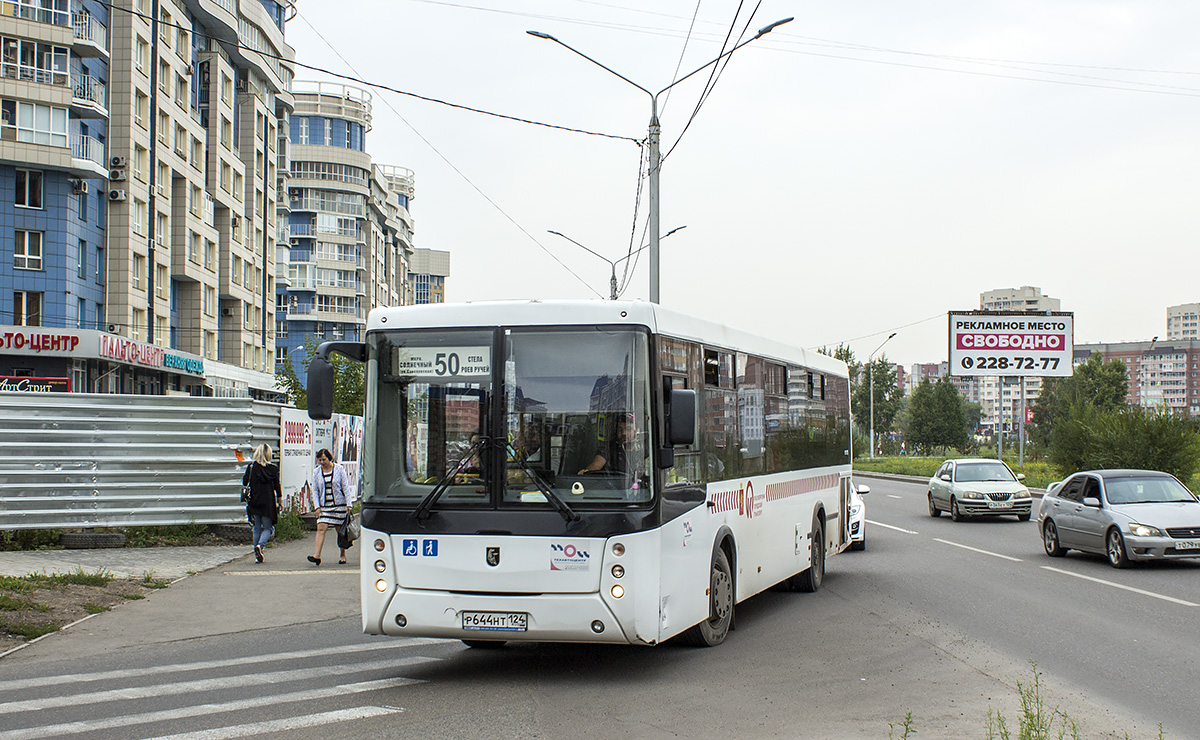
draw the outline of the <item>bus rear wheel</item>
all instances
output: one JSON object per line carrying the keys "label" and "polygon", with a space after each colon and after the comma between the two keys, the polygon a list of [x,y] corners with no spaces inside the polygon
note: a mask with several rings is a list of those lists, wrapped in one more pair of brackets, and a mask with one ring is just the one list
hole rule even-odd
{"label": "bus rear wheel", "polygon": [[690,628],[680,635],[680,641],[684,644],[701,647],[709,647],[719,645],[725,640],[731,624],[734,605],[734,592],[732,572],[727,556],[723,549],[718,548],[713,558],[710,578],[709,599],[710,613],[709,618]]}

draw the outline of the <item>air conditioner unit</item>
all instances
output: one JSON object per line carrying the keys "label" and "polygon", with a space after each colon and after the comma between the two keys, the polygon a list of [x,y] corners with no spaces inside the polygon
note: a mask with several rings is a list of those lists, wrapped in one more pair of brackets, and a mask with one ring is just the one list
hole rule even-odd
{"label": "air conditioner unit", "polygon": [[113,168],[123,168],[127,166],[127,158],[122,156],[113,156],[110,160],[110,166]]}
{"label": "air conditioner unit", "polygon": [[222,311],[222,315],[226,317],[229,317],[233,315],[233,313],[232,309],[228,308],[223,308]]}
{"label": "air conditioner unit", "polygon": [[126,201],[126,190],[114,189],[109,191],[108,196],[110,201],[117,202],[121,202]]}
{"label": "air conditioner unit", "polygon": [[231,224],[233,228],[238,228],[240,225],[240,218],[236,215],[231,218]]}
{"label": "air conditioner unit", "polygon": [[241,78],[236,81],[236,85],[235,85],[237,92],[241,92],[243,93],[247,91],[247,81],[245,78]]}
{"label": "air conditioner unit", "polygon": [[87,194],[89,191],[89,184],[87,181],[80,179],[72,179],[71,182],[74,194]]}
{"label": "air conditioner unit", "polygon": [[126,172],[122,169],[112,169],[109,173],[109,180],[115,182],[120,181],[124,181],[127,179]]}
{"label": "air conditioner unit", "polygon": [[194,64],[190,64],[188,65],[187,74],[190,76],[194,75],[196,70]]}
{"label": "air conditioner unit", "polygon": [[299,246],[301,241],[297,238],[293,237],[290,241],[291,246]]}

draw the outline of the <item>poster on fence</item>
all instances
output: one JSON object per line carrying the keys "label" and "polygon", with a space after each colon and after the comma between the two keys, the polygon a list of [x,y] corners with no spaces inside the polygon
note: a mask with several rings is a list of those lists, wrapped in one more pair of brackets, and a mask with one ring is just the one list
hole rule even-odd
{"label": "poster on fence", "polygon": [[360,451],[362,440],[362,417],[342,414],[335,415],[336,423],[335,440],[336,446],[333,450],[336,461],[342,465],[346,472],[350,483],[351,501],[358,499],[360,480],[359,471]]}
{"label": "poster on fence", "polygon": [[332,420],[319,421],[310,419],[304,410],[285,408],[281,410],[280,437],[280,468],[281,486],[285,508],[294,508],[302,514],[314,510],[312,499],[312,477],[316,464],[316,452],[322,449],[330,450],[337,460],[335,428],[336,422]]}

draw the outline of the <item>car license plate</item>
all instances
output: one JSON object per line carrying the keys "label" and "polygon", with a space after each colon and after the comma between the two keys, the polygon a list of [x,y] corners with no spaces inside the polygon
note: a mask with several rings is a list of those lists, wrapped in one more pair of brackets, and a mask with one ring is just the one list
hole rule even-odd
{"label": "car license plate", "polygon": [[989,501],[988,504],[989,508],[994,509],[1000,509],[1011,508],[1012,505],[1011,501]]}
{"label": "car license plate", "polygon": [[462,629],[467,630],[513,631],[527,631],[528,613],[488,612],[462,612]]}
{"label": "car license plate", "polygon": [[1176,550],[1200,550],[1200,540],[1181,540],[1175,542],[1174,546]]}

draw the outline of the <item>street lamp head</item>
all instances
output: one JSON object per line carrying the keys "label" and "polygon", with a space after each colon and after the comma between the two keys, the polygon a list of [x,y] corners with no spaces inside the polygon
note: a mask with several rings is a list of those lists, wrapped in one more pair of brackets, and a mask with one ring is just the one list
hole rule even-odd
{"label": "street lamp head", "polygon": [[528,30],[527,34],[540,38],[548,40],[557,41],[555,37],[543,32],[532,30]]}
{"label": "street lamp head", "polygon": [[758,38],[770,32],[779,26],[783,25],[792,21],[795,17],[788,17],[788,18],[777,21],[759,30],[754,38]]}

